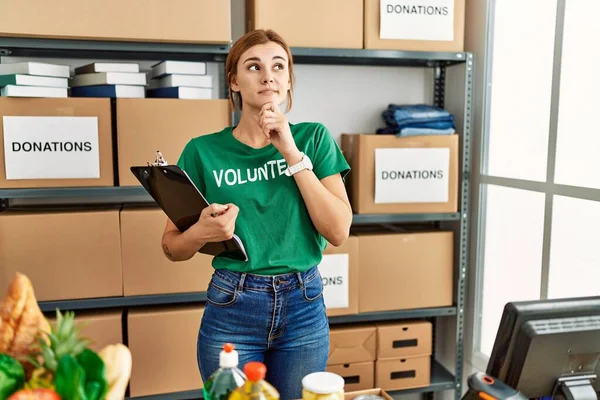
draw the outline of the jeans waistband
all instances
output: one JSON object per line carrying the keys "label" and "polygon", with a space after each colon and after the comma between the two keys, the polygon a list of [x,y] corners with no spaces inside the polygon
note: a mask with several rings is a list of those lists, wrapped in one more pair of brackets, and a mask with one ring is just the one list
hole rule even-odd
{"label": "jeans waistband", "polygon": [[279,290],[292,287],[303,287],[305,283],[309,282],[315,278],[320,277],[318,267],[314,266],[303,272],[293,273],[289,273],[271,276],[260,275],[236,272],[225,269],[219,269],[215,270],[214,275],[221,279],[226,281],[236,286],[240,292],[245,288],[249,289],[264,290]]}

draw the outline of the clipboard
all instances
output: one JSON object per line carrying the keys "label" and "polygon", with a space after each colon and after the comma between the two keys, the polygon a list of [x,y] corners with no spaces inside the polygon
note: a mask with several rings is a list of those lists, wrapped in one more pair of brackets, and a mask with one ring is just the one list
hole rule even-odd
{"label": "clipboard", "polygon": [[[186,173],[176,165],[152,165],[146,166],[131,166],[130,170],[160,207],[182,233],[198,221],[202,210],[210,205]],[[235,233],[231,239],[220,242],[207,242],[198,252],[215,256],[223,256],[242,261],[248,261],[248,257],[244,246],[240,238]]]}

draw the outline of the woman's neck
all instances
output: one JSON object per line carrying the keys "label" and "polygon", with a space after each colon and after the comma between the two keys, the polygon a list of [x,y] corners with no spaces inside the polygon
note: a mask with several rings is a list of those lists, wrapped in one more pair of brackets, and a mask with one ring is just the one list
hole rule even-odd
{"label": "woman's neck", "polygon": [[234,128],[233,133],[234,137],[241,142],[253,148],[261,148],[266,146],[271,143],[263,133],[257,121],[259,110],[243,110],[239,124]]}

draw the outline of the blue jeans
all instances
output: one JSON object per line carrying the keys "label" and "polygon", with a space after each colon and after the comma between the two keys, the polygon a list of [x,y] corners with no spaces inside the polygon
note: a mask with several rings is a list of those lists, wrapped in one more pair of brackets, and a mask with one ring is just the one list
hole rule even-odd
{"label": "blue jeans", "polygon": [[301,380],[306,374],[325,370],[329,351],[329,327],[323,297],[322,278],[316,266],[305,272],[269,276],[236,273],[228,270],[215,270],[207,291],[207,299],[198,337],[197,350],[198,362],[203,382],[219,367],[219,354],[224,343],[233,343],[238,351],[240,370],[248,361],[262,361],[267,367],[266,380],[279,390],[281,400],[301,398]]}

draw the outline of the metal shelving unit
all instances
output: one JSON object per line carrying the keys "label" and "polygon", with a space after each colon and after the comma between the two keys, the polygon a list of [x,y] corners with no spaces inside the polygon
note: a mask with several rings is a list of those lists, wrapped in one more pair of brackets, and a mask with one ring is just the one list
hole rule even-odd
{"label": "metal shelving unit", "polygon": [[[42,312],[54,312],[57,308],[61,310],[86,310],[143,307],[161,305],[177,305],[202,303],[206,301],[206,292],[191,292],[183,293],[109,297],[82,299],[47,301],[39,301]],[[360,313],[352,315],[334,316],[329,318],[331,324],[338,324],[392,320],[452,316],[456,315],[456,307],[437,307],[433,308],[413,309],[379,312]]]}
{"label": "metal shelving unit", "polygon": [[[468,254],[468,228],[470,177],[472,84],[474,63],[473,54],[465,52],[450,53],[430,52],[412,52],[384,50],[292,48],[294,62],[308,64],[394,66],[429,68],[433,70],[433,103],[441,108],[445,105],[447,69],[459,65],[464,66],[464,93],[461,138],[460,161],[459,212],[443,214],[396,214],[354,215],[353,225],[380,225],[402,223],[432,223],[438,226],[443,223],[457,224],[456,247],[458,251],[455,272],[454,305],[450,307],[359,314],[329,318],[331,325],[424,318],[434,322],[434,340],[439,333],[436,327],[438,318],[456,318],[454,374],[450,373],[436,358],[435,345],[432,360],[431,383],[428,387],[389,392],[395,399],[408,393],[422,393],[429,398],[437,391],[454,390],[456,400],[460,400],[462,396],[465,288]],[[0,56],[142,60],[154,60],[165,59],[214,62],[224,64],[230,46],[226,45],[201,45],[189,44],[20,38],[0,38]],[[52,207],[98,205],[153,204],[152,200],[141,187],[72,187],[68,188],[28,189],[0,189],[0,211],[5,208],[33,207],[48,206]],[[76,310],[104,309],[201,303],[206,300],[204,292],[193,293],[165,294],[40,302],[43,312],[51,312],[56,308]],[[136,397],[136,399],[168,400],[201,399],[201,390],[150,396]],[[223,84],[221,93],[225,94],[226,90]],[[222,78],[224,71],[223,65],[220,72]]]}

